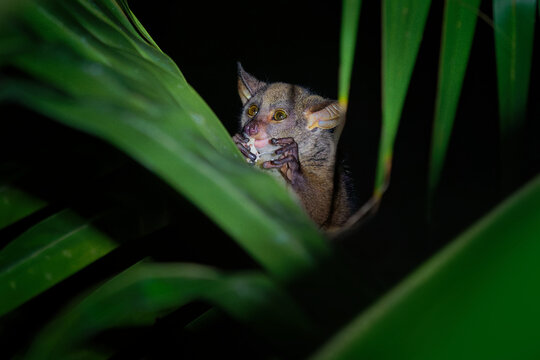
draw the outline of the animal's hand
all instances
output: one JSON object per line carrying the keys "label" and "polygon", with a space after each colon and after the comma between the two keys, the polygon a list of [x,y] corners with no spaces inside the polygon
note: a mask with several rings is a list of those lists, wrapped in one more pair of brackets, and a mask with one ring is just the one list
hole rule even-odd
{"label": "animal's hand", "polygon": [[233,140],[241,152],[250,162],[254,162],[257,158],[257,155],[251,152],[249,147],[248,144],[249,140],[244,134],[238,133],[233,136]]}
{"label": "animal's hand", "polygon": [[275,155],[281,155],[276,159],[264,162],[261,167],[268,169],[278,168],[285,179],[294,185],[301,176],[301,171],[298,153],[298,145],[292,137],[285,138],[278,138],[280,139],[273,138],[269,141],[272,145],[282,145],[282,147],[275,151]]}

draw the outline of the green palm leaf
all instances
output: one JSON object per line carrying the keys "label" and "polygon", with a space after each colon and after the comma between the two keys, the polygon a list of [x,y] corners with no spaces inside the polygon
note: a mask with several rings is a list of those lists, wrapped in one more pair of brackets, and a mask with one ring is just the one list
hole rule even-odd
{"label": "green palm leaf", "polygon": [[5,63],[16,67],[31,76],[30,80],[11,76],[4,81],[0,97],[20,102],[62,123],[106,140],[131,156],[160,177],[193,202],[233,237],[259,262],[278,277],[287,278],[316,264],[328,251],[323,239],[312,223],[284,187],[270,177],[247,166],[222,125],[211,110],[185,80],[173,61],[156,46],[124,2],[105,0],[94,2],[82,0],[33,3],[10,22],[0,39],[16,43],[17,47],[8,52]]}
{"label": "green palm leaf", "polygon": [[16,186],[9,184],[0,185],[0,229],[12,224],[21,219],[45,207],[46,206],[46,202]]}
{"label": "green palm leaf", "polygon": [[461,1],[457,0],[446,0],[445,7],[439,66],[439,76],[434,118],[428,184],[431,197],[439,181],[452,129],[456,111],[474,34],[480,0]]}
{"label": "green palm leaf", "polygon": [[341,28],[340,45],[339,85],[338,94],[339,102],[346,108],[348,102],[350,85],[356,45],[357,32],[361,6],[361,0],[344,0],[343,2]]}
{"label": "green palm leaf", "polygon": [[393,149],[395,139],[405,98],[423,33],[424,28],[431,2],[427,0],[416,0],[398,1],[384,0],[382,4],[382,121],[381,136],[375,183],[375,197],[380,197],[388,184],[391,169]]}
{"label": "green palm leaf", "polygon": [[51,287],[114,249],[118,245],[112,239],[95,228],[93,224],[98,218],[88,220],[80,217],[71,211],[65,210],[54,215],[35,225],[10,243],[0,252],[0,291],[3,295],[0,304],[0,317],[27,300]]}
{"label": "green palm leaf", "polygon": [[504,186],[507,188],[519,180],[522,169],[522,158],[524,154],[522,133],[526,114],[533,46],[536,0],[521,1],[505,0],[493,0],[493,6],[498,92],[503,176]]}
{"label": "green palm leaf", "polygon": [[540,177],[536,177],[533,181],[494,210],[421,267],[337,335],[316,354],[315,359],[438,359],[479,358],[486,359],[501,358],[537,359],[540,355],[537,338],[537,325],[540,321],[540,311],[537,305],[540,301],[540,287],[537,280],[540,269],[538,258],[540,251]]}
{"label": "green palm leaf", "polygon": [[[46,327],[41,332],[26,355],[26,359],[60,358],[92,350],[87,341],[103,330],[131,326],[147,326],[153,324],[156,318],[167,314],[179,307],[195,300],[201,300],[216,306],[233,318],[250,327],[273,342],[284,343],[313,336],[317,331],[303,312],[283,290],[266,276],[258,273],[223,274],[212,268],[193,264],[138,264],[103,285],[71,306]],[[112,348],[99,356],[111,355]]]}

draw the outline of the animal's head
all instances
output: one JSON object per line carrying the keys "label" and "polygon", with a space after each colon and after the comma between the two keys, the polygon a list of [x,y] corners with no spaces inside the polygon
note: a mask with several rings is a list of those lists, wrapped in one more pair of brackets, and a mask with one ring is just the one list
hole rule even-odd
{"label": "animal's head", "polygon": [[330,132],[339,134],[344,122],[344,115],[342,109],[337,101],[327,99],[312,93],[308,90],[299,86],[283,83],[267,83],[259,80],[245,71],[238,63],[238,90],[243,106],[241,118],[241,127],[246,135],[257,140],[260,145],[272,138],[280,138],[287,137],[302,138],[318,136],[323,133]]}

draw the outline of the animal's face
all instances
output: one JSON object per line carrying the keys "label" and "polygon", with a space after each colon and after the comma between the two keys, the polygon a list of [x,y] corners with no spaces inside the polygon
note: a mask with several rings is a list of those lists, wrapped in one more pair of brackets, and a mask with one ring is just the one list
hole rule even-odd
{"label": "animal's face", "polygon": [[246,72],[239,65],[238,84],[239,93],[243,104],[241,119],[241,128],[246,135],[257,140],[254,146],[261,147],[271,138],[277,138],[292,137],[298,140],[316,136],[320,131],[329,130],[343,123],[341,109],[335,101],[322,98],[299,86],[282,83],[272,83],[268,84],[260,81]]}
{"label": "animal's face", "polygon": [[241,117],[241,125],[247,135],[257,139],[272,138],[293,137],[299,133],[299,129],[306,129],[306,119],[303,113],[305,109],[304,102],[305,98],[309,95],[306,90],[300,87],[288,84],[280,83],[274,83],[262,87],[245,102]]}

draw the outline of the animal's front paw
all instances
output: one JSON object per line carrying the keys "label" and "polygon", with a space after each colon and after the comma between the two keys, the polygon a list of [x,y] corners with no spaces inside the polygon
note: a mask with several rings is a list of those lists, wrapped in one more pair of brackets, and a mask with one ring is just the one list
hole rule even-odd
{"label": "animal's front paw", "polygon": [[282,145],[282,147],[276,150],[275,154],[280,156],[276,159],[267,161],[262,164],[263,168],[269,169],[278,167],[281,173],[290,183],[294,184],[300,173],[300,164],[298,156],[298,146],[295,140],[291,137],[286,138],[271,138],[270,143],[274,145]]}
{"label": "animal's front paw", "polygon": [[242,154],[244,155],[249,162],[255,162],[257,158],[257,155],[252,152],[251,153],[251,148],[249,144],[248,144],[250,140],[248,137],[243,134],[238,133],[233,136],[233,140]]}

